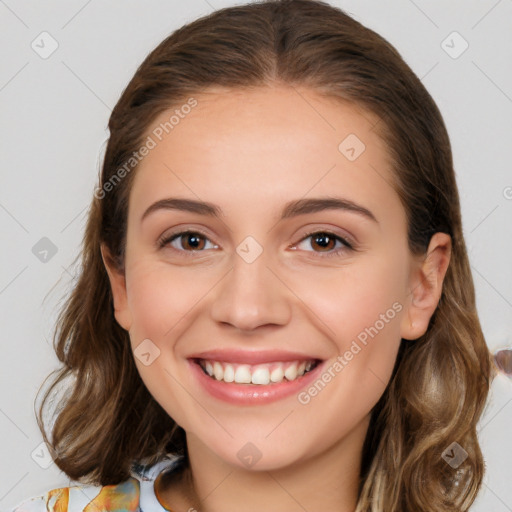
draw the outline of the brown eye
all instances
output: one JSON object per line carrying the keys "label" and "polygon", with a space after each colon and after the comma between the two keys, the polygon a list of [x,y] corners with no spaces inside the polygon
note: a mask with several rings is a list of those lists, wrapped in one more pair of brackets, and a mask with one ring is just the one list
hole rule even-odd
{"label": "brown eye", "polygon": [[351,244],[343,238],[333,233],[321,231],[317,231],[309,234],[303,238],[297,246],[298,248],[307,252],[322,253],[326,254],[321,256],[336,256],[347,251],[354,250]]}
{"label": "brown eye", "polygon": [[200,250],[204,248],[205,244],[204,237],[201,235],[193,233],[186,233],[179,236],[182,241],[182,247],[186,250]]}
{"label": "brown eye", "polygon": [[336,245],[336,238],[326,233],[318,233],[311,236],[311,246],[317,245],[320,249],[321,252],[326,251],[333,250]]}
{"label": "brown eye", "polygon": [[[182,252],[202,252],[206,249],[219,247],[214,244],[205,236],[198,232],[186,231],[173,234],[163,238],[159,243],[160,247],[163,248],[169,246],[173,249]],[[207,247],[207,243],[211,245],[211,247]]]}

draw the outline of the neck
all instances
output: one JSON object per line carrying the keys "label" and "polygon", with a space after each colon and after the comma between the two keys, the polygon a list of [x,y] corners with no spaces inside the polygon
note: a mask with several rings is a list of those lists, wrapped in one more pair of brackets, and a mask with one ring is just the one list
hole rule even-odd
{"label": "neck", "polygon": [[356,509],[362,450],[369,422],[369,416],[335,445],[324,451],[303,458],[286,467],[270,470],[249,470],[228,464],[217,456],[193,435],[187,434],[187,445],[190,464],[179,480],[174,480],[166,488],[161,490],[161,495],[173,511],[228,512],[260,512],[264,510],[296,512],[307,510],[321,510],[341,512],[352,512]]}

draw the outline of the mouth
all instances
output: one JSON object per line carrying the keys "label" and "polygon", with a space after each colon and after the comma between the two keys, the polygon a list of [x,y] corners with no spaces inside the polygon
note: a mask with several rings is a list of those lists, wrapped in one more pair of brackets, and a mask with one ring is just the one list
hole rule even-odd
{"label": "mouth", "polygon": [[221,361],[210,359],[194,359],[194,362],[201,368],[205,375],[216,381],[221,381],[225,383],[244,384],[260,386],[270,386],[285,382],[289,382],[296,381],[316,368],[321,361],[317,359],[300,360],[281,362],[279,361],[254,365],[241,363]]}
{"label": "mouth", "polygon": [[235,405],[253,406],[266,404],[297,395],[303,389],[311,385],[322,373],[328,361],[318,358],[308,357],[303,354],[275,351],[258,351],[260,352],[234,350],[228,351],[215,350],[192,355],[188,358],[192,379],[198,384],[198,391],[203,390],[211,396],[222,401]]}

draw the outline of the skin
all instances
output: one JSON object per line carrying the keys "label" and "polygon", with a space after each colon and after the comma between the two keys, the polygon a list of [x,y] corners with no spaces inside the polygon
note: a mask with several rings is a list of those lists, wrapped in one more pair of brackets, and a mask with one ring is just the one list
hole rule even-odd
{"label": "skin", "polygon": [[[148,338],[161,352],[148,367],[135,358],[142,379],[153,396],[186,432],[191,471],[169,482],[157,481],[161,499],[178,512],[193,507],[204,512],[279,510],[355,510],[361,454],[371,412],[390,379],[401,338],[413,340],[424,334],[441,295],[442,284],[450,257],[450,236],[435,233],[425,255],[413,256],[408,249],[405,211],[391,183],[393,175],[386,146],[373,128],[378,118],[353,106],[327,99],[309,89],[275,85],[264,88],[234,91],[214,89],[195,96],[199,103],[144,159],[137,170],[130,195],[125,270],[122,274],[110,265],[106,248],[102,249],[113,292],[116,319],[129,333],[133,349]],[[265,405],[235,406],[209,396],[190,374],[187,356],[211,348],[279,349],[297,351],[334,363],[366,327],[372,326],[397,302],[402,308],[307,405],[300,404],[296,395]],[[331,209],[280,220],[281,208],[290,200],[338,195],[371,210],[377,222],[356,213]],[[140,220],[147,207],[169,196],[212,202],[224,212],[220,219],[188,212],[161,209]],[[199,250],[191,249],[186,236],[160,249],[157,244],[160,236],[188,229],[204,231]],[[356,134],[367,148],[353,163],[337,147],[349,134]],[[249,235],[261,245],[263,253],[250,264],[237,254],[236,247]],[[353,241],[356,250],[342,249],[343,243],[331,241],[325,248],[307,233],[325,230]],[[236,455],[250,441],[261,453],[260,461],[248,468]],[[171,115],[169,110],[157,118],[148,132]]]}

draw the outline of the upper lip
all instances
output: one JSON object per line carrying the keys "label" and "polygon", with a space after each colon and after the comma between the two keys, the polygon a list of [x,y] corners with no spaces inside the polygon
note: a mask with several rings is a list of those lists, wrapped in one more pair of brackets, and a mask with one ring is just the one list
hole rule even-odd
{"label": "upper lip", "polygon": [[197,359],[210,360],[222,362],[248,364],[260,364],[277,362],[320,360],[320,358],[295,352],[284,351],[280,350],[267,350],[249,351],[240,349],[236,350],[233,349],[229,350],[215,349],[198,353],[188,356],[188,359]]}

